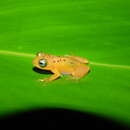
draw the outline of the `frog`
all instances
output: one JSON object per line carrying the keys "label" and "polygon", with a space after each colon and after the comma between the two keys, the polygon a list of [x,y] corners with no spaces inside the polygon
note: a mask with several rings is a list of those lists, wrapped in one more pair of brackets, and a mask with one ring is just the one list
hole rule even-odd
{"label": "frog", "polygon": [[39,79],[39,81],[44,82],[49,82],[57,79],[63,76],[64,75],[71,75],[72,79],[80,79],[86,75],[90,72],[90,67],[86,64],[89,64],[89,62],[87,58],[83,58],[79,56],[72,55],[68,55],[58,56],[45,53],[41,52],[38,52],[33,60],[33,66],[41,70],[48,71],[52,72],[52,74],[49,78]]}

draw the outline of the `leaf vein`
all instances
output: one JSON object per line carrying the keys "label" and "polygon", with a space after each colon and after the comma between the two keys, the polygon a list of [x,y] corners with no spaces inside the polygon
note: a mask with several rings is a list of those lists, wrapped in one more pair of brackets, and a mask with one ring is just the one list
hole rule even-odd
{"label": "leaf vein", "polygon": [[[7,55],[13,55],[17,56],[28,57],[32,58],[36,55],[27,53],[20,52],[10,51],[4,50],[0,50],[0,54]],[[122,65],[110,64],[102,63],[94,62],[90,62],[91,65],[100,66],[108,67],[115,68],[125,69],[129,69],[130,71],[130,66],[126,65]]]}

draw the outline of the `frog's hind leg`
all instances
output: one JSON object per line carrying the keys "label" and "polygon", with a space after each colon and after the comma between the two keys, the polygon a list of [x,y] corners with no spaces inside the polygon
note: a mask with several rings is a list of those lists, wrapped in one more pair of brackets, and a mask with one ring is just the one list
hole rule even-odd
{"label": "frog's hind leg", "polygon": [[89,73],[90,71],[90,67],[86,66],[82,66],[84,67],[78,67],[72,74],[73,79],[79,79],[83,77]]}
{"label": "frog's hind leg", "polygon": [[89,63],[87,59],[86,58],[78,57],[80,56],[75,56],[67,55],[66,57],[79,61],[80,63],[87,64]]}

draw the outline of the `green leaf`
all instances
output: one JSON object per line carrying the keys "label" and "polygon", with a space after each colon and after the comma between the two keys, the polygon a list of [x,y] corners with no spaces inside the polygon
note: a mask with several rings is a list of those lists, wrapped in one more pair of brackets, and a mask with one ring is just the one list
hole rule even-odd
{"label": "green leaf", "polygon": [[[110,0],[102,1],[104,0],[86,1],[82,0],[78,1],[69,0],[63,1],[56,0],[54,3],[52,0],[45,1],[39,0],[35,1],[31,0],[22,1],[24,0],[17,1],[15,0],[9,1],[5,0],[0,2],[0,58],[0,114],[3,115],[18,111],[41,107],[52,107],[67,108],[90,112],[91,112],[128,123],[130,122],[130,59],[129,61],[130,53],[130,14],[129,9],[130,1],[128,0],[123,1],[117,0],[110,1]],[[33,66],[32,63],[35,53],[41,51],[47,53],[57,55],[72,54],[88,58],[90,62],[91,72],[78,82],[66,80],[66,76],[48,84],[43,84],[36,81],[40,78],[44,78],[50,76],[37,73],[32,70]]]}

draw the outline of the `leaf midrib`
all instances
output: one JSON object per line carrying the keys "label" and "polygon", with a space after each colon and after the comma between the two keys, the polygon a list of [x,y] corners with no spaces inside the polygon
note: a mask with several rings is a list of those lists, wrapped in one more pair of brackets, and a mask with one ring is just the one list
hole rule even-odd
{"label": "leaf midrib", "polygon": [[[36,56],[34,54],[26,53],[12,51],[4,50],[0,50],[0,54],[6,55],[10,55],[19,56],[32,58]],[[126,69],[130,70],[130,66],[126,65],[122,65],[112,64],[101,63],[90,61],[90,64],[97,66],[101,66],[115,68]]]}

